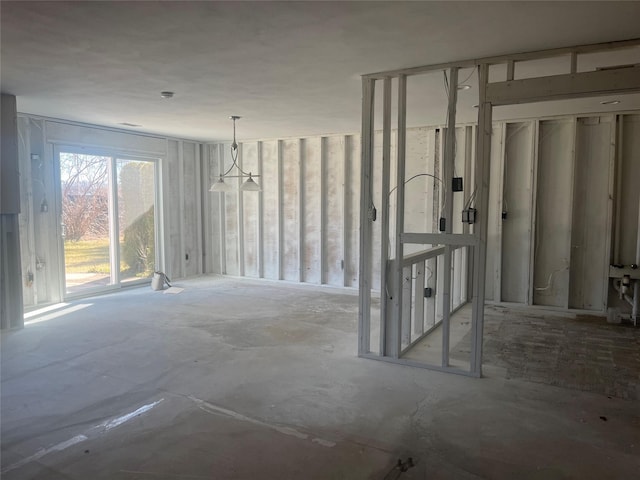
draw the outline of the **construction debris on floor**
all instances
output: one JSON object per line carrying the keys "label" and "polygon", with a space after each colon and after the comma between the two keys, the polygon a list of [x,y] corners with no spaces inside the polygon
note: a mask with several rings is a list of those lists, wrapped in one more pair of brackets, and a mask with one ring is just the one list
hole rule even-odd
{"label": "construction debris on floor", "polygon": [[[356,357],[358,297],[353,292],[204,276],[184,282],[181,295],[155,295],[150,303],[148,287],[74,302],[55,314],[50,310],[21,330],[2,334],[2,480],[346,479],[634,479],[640,470],[640,412],[630,394],[608,397],[602,389],[578,390],[585,380],[571,384],[562,362],[581,362],[581,379],[589,379],[589,370],[607,364],[601,351],[575,336],[580,334],[602,344],[614,343],[610,362],[633,371],[636,354],[630,351],[629,330],[614,330],[607,341],[599,324],[558,318],[492,312],[487,324],[485,379],[470,378],[369,360]],[[541,378],[567,378],[563,388]],[[605,379],[606,372],[592,371],[592,378]],[[571,348],[582,355],[569,358]],[[545,341],[556,339],[546,350]],[[613,377],[613,389],[621,377]]]}

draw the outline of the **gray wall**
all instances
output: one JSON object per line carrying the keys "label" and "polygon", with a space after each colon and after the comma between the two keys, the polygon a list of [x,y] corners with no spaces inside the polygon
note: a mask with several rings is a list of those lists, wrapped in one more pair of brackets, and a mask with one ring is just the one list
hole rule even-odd
{"label": "gray wall", "polygon": [[22,282],[20,264],[20,233],[19,229],[20,195],[18,157],[16,96],[3,93],[1,97],[0,140],[1,149],[0,154],[0,328],[14,328],[23,326]]}
{"label": "gray wall", "polygon": [[[191,277],[205,272],[343,287],[358,287],[360,159],[360,135],[340,135],[249,141],[240,144],[241,167],[258,175],[261,192],[240,192],[237,179],[234,191],[224,194],[207,191],[220,172],[230,166],[229,144],[201,144],[197,142],[135,134],[22,115],[18,121],[21,204],[20,224],[23,278],[31,271],[36,280],[24,290],[25,306],[60,300],[61,288],[58,214],[53,207],[58,194],[53,152],[56,145],[72,145],[126,152],[159,159],[163,192],[160,207],[164,269],[171,278]],[[638,212],[638,191],[635,180],[640,177],[640,114],[569,117],[495,123],[492,150],[487,271],[487,298],[494,301],[602,311],[612,302],[605,270],[618,251],[617,263],[634,263]],[[436,232],[443,189],[430,177],[418,177],[407,184],[406,231]],[[407,177],[421,173],[441,174],[443,130],[436,127],[409,128],[407,139]],[[456,174],[465,178],[465,192],[454,194],[454,233],[473,230],[459,221],[459,212],[472,193],[475,126],[465,125],[456,128]],[[375,136],[374,202],[380,210],[381,134]],[[379,222],[374,223],[374,288],[379,288],[380,229]],[[464,275],[453,279],[455,301],[463,301],[469,295]],[[50,202],[49,212],[39,212],[43,196]],[[466,265],[466,254],[460,250],[456,263]],[[392,225],[396,198],[390,195]],[[395,186],[395,168],[391,168],[391,186]],[[613,236],[619,218],[619,236]],[[395,155],[395,132],[391,149]],[[616,183],[618,169],[623,172]]]}
{"label": "gray wall", "polygon": [[[54,152],[57,146],[67,146],[101,152],[110,155],[132,155],[136,157],[155,159],[159,162],[159,174],[164,194],[158,207],[161,236],[158,269],[163,269],[171,279],[202,274],[202,237],[200,233],[200,144],[196,142],[130,133],[104,128],[20,114],[18,118],[18,144],[21,194],[20,201],[22,210],[19,218],[22,250],[21,260],[22,276],[25,280],[30,272],[35,279],[32,283],[24,282],[24,305],[29,306],[61,301],[63,295],[62,260],[59,202],[60,193],[59,176]],[[48,211],[41,212],[41,203],[45,198],[49,206]]]}
{"label": "gray wall", "polygon": [[[634,263],[638,212],[638,192],[640,115],[579,116],[494,123],[492,151],[487,267],[487,300],[603,312],[611,301],[607,269],[613,260],[614,244],[619,243],[619,263]],[[262,192],[252,192],[204,193],[205,221],[206,272],[351,287],[357,287],[360,135],[345,135],[247,142],[241,145],[243,168],[261,173]],[[406,232],[436,232],[442,192],[437,182],[428,177],[419,177],[406,185]],[[443,132],[435,127],[408,128],[406,178],[423,172],[440,176]],[[460,212],[474,188],[472,184],[475,130],[471,125],[456,128],[456,175],[464,177],[465,192],[454,194],[454,233],[472,230],[460,222]],[[203,170],[207,186],[215,181],[222,165],[229,167],[229,144],[206,145]],[[380,209],[381,161],[381,134],[374,136],[374,203]],[[379,289],[380,228],[376,221],[373,233],[373,288]],[[456,301],[464,301],[468,294],[465,276],[453,279]],[[464,265],[457,273],[466,271],[466,252],[460,249],[454,262]],[[615,181],[616,164],[624,170],[619,188]],[[614,237],[616,215],[620,217],[619,237]],[[389,196],[392,225],[395,195]],[[395,185],[394,157],[392,158],[391,187]],[[617,195],[621,200],[618,215],[614,207]],[[395,153],[395,131],[392,136],[392,157]]]}

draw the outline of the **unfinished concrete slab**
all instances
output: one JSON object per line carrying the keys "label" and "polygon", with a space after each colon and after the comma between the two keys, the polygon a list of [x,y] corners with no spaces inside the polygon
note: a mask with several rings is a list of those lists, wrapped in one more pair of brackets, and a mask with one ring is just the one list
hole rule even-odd
{"label": "unfinished concrete slab", "polygon": [[[633,478],[640,469],[640,417],[637,401],[506,377],[504,365],[485,366],[486,378],[476,379],[356,358],[357,295],[334,290],[214,277],[203,277],[177,283],[186,290],[173,296],[143,288],[73,302],[40,316],[28,317],[26,329],[2,334],[2,478],[10,479],[369,479],[477,479]],[[397,460],[412,457],[416,465],[404,473],[394,470]]]}

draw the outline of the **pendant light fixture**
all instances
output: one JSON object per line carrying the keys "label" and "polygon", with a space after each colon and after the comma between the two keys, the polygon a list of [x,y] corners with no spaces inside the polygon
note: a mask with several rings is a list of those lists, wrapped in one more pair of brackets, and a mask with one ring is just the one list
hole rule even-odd
{"label": "pendant light fixture", "polygon": [[[240,190],[245,191],[260,191],[260,186],[254,181],[254,177],[258,179],[259,175],[252,175],[252,173],[243,171],[237,162],[238,156],[238,145],[236,139],[236,121],[242,117],[233,115],[229,118],[233,121],[233,142],[231,145],[231,154],[232,164],[224,173],[219,176],[218,180],[211,185],[209,191],[214,192],[226,192],[232,190],[231,184],[225,182],[225,179],[234,178],[248,178],[240,187]],[[238,175],[229,175],[234,166],[236,167],[239,173]]]}

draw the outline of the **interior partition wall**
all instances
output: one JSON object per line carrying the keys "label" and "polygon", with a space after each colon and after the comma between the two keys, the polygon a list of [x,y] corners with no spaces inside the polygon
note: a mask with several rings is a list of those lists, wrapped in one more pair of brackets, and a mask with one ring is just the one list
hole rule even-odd
{"label": "interior partition wall", "polygon": [[[482,376],[482,349],[485,300],[487,296],[487,244],[491,218],[497,206],[510,199],[516,203],[523,192],[512,189],[498,201],[490,202],[490,181],[505,181],[505,172],[492,172],[491,154],[496,140],[492,119],[494,107],[604,95],[637,93],[640,89],[640,67],[577,68],[588,64],[592,53],[634,48],[640,45],[639,39],[621,42],[556,49],[369,74],[362,78],[362,145],[360,215],[360,267],[359,356],[473,376]],[[429,76],[435,73],[446,80],[446,127],[438,132],[441,143],[440,167],[422,173],[435,179],[431,189],[407,196],[413,176],[407,173],[408,109],[415,101],[407,96],[407,82],[413,76]],[[477,77],[477,124],[470,161],[456,172],[461,143],[457,137],[456,112],[460,72],[471,69]],[[437,228],[416,228],[406,217],[430,195],[439,202]],[[589,201],[583,185],[589,185],[603,157],[584,154],[585,165],[571,186],[571,201]],[[526,71],[527,62],[560,58],[564,70],[546,76],[517,74],[519,67]],[[575,235],[587,246],[589,233],[576,213],[564,225],[574,223]],[[510,233],[500,237],[500,262],[505,261],[504,252],[517,246],[517,240]],[[416,355],[415,350],[432,346],[433,341],[423,341],[435,332],[438,340],[437,357]],[[586,292],[574,290],[566,293],[566,307],[585,304]],[[462,307],[467,300],[471,302],[468,322],[453,322],[455,309]],[[584,251],[567,252],[565,256],[575,263],[585,262],[589,253]],[[469,343],[453,356],[450,351],[452,335]],[[377,300],[372,293],[375,275],[380,277],[380,313],[377,319]],[[454,192],[453,177],[463,177],[467,193]],[[526,282],[532,271],[514,272],[514,282]],[[505,125],[507,135],[527,134],[520,127]],[[522,253],[533,259],[534,253],[531,243],[522,245]],[[497,293],[502,298],[521,295],[521,289]],[[432,308],[436,311],[432,326],[426,320]],[[595,288],[605,291],[602,281],[609,285],[608,278],[598,281]],[[640,276],[630,271],[629,277],[638,285]],[[546,176],[553,176],[556,165],[550,165]],[[503,72],[502,79],[489,74],[496,70]],[[554,149],[559,147],[540,143],[537,147]],[[465,221],[455,229],[456,221],[464,215]],[[531,133],[519,139],[524,142],[531,141]],[[535,226],[535,218],[520,219]],[[460,353],[466,354],[466,362],[459,362]],[[466,288],[464,296],[459,293],[462,283]],[[609,254],[604,250],[602,268]],[[394,155],[391,147],[395,127]],[[468,262],[455,261],[463,256]],[[589,129],[583,124],[580,133]]]}

